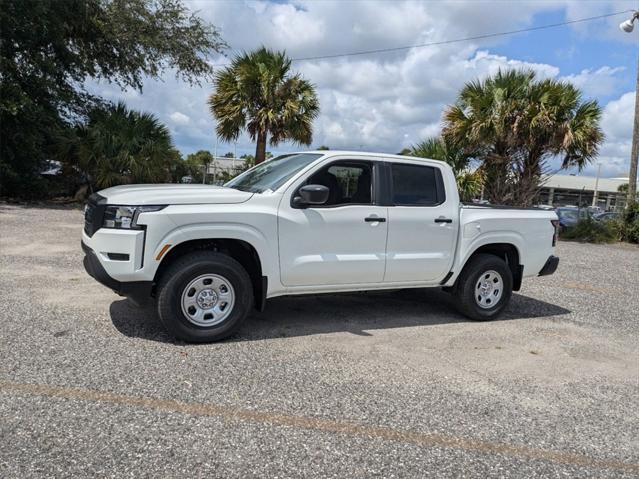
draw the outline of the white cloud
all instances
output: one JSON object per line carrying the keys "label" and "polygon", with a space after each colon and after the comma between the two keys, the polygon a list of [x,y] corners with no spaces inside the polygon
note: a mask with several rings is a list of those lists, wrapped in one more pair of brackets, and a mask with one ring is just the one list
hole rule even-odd
{"label": "white cloud", "polygon": [[[519,61],[481,51],[475,52],[472,46],[460,50],[452,47],[439,47],[414,50],[405,57],[392,62],[380,63],[365,59],[338,62],[322,61],[304,63],[299,70],[317,84],[322,108],[322,117],[316,126],[315,142],[337,148],[371,148],[394,152],[423,139],[425,133],[430,136],[439,132],[439,123],[443,109],[455,100],[456,94],[466,81],[476,78],[483,78],[507,67],[530,68],[538,72],[540,77],[553,77],[559,74],[559,69],[551,65]],[[337,135],[324,126],[341,124]]]}
{"label": "white cloud", "polygon": [[[602,171],[605,171],[606,176],[623,176],[627,177],[629,168],[635,103],[635,91],[624,94],[619,98],[608,103],[603,110],[601,125],[606,136],[606,140],[600,151],[600,156],[598,160],[602,165]],[[596,166],[592,165],[589,170],[594,171]]]}
{"label": "white cloud", "polygon": [[633,120],[635,101],[635,91],[623,94],[619,99],[609,102],[604,109],[602,117],[602,126],[608,138],[612,140],[629,140],[632,134]]}
{"label": "white cloud", "polygon": [[[320,98],[321,113],[314,125],[314,146],[325,144],[332,148],[366,149],[394,152],[439,132],[442,112],[465,82],[495,73],[501,67],[533,68],[539,76],[568,79],[582,88],[587,96],[616,97],[606,107],[603,121],[608,139],[602,150],[602,158],[611,165],[610,174],[623,169],[624,148],[629,137],[621,122],[633,123],[627,113],[626,96],[618,97],[620,68],[596,65],[579,73],[562,77],[558,66],[494,53],[494,47],[508,41],[508,37],[497,38],[346,58],[294,62],[293,68],[315,84]],[[230,54],[264,45],[274,49],[284,49],[291,58],[298,58],[433,42],[531,26],[535,14],[565,10],[568,20],[624,9],[613,3],[584,6],[584,2],[499,2],[497,7],[474,1],[438,2],[394,1],[367,1],[359,2],[294,0],[287,4],[268,2],[214,2],[201,0],[189,2],[200,15],[220,28],[222,36],[231,47]],[[212,91],[212,85],[193,87],[167,74],[162,81],[146,81],[142,96],[130,89],[123,95],[115,85],[94,84],[94,91],[110,99],[125,98],[129,107],[153,112],[170,127],[177,146],[185,153],[204,148],[213,151],[215,122],[205,102]],[[254,150],[254,144],[243,134],[238,141],[238,154]],[[270,148],[273,152],[299,149],[295,145],[284,144]],[[215,65],[227,65],[229,58],[215,56],[209,60]],[[232,149],[232,145],[220,145],[218,151]]]}
{"label": "white cloud", "polygon": [[169,115],[169,117],[173,122],[174,123],[178,125],[186,125],[190,123],[190,117],[178,111],[176,111]]}
{"label": "white cloud", "polygon": [[584,69],[578,74],[569,75],[561,77],[562,80],[569,81],[579,88],[588,96],[592,97],[603,96],[607,96],[615,92],[619,84],[619,79],[616,74],[624,71],[625,67],[616,67],[604,66],[598,69]]}

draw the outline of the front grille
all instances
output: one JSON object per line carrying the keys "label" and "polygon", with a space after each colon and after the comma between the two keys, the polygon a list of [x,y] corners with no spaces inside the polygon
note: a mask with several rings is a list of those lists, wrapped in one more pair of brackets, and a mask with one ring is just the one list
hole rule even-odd
{"label": "front grille", "polygon": [[96,193],[89,197],[89,199],[85,208],[84,221],[84,231],[90,238],[102,226],[105,207],[106,199],[98,194]]}

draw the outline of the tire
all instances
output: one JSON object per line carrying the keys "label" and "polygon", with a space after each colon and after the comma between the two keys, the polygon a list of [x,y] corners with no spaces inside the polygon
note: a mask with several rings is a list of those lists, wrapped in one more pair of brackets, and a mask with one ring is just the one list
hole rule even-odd
{"label": "tire", "polygon": [[240,326],[252,308],[254,300],[251,279],[240,263],[225,254],[207,251],[196,251],[179,258],[166,270],[158,282],[157,293],[157,309],[159,318],[168,331],[178,339],[188,342],[200,343],[217,341],[232,335]]}
{"label": "tire", "polygon": [[489,254],[478,254],[470,259],[460,274],[455,291],[458,307],[461,313],[473,320],[484,321],[496,318],[507,305],[511,298],[513,282],[512,273],[505,261],[497,256]]}

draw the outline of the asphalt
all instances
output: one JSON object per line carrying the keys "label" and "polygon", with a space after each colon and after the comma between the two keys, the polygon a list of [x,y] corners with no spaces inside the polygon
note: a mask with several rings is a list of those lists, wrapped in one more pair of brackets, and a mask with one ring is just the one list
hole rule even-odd
{"label": "asphalt", "polygon": [[485,323],[470,322],[456,312],[448,295],[437,290],[412,290],[270,299],[265,312],[253,314],[235,337],[218,344],[192,345],[176,342],[161,328],[152,310],[135,307],[89,278],[82,268],[80,243],[82,219],[80,209],[17,206],[0,203],[0,477],[213,477],[228,478],[351,477],[355,478],[476,477],[639,477],[639,248],[628,245],[591,245],[561,242],[557,250],[562,262],[556,275],[526,280],[501,320]]}

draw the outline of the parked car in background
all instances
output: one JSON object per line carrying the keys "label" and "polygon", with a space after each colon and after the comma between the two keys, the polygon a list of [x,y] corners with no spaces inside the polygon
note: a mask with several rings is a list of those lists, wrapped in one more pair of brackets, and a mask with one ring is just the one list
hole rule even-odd
{"label": "parked car in background", "polygon": [[617,212],[603,212],[605,213],[600,213],[593,216],[594,219],[598,221],[604,221],[602,222],[614,220],[620,218],[620,214]]}
{"label": "parked car in background", "polygon": [[584,208],[581,209],[576,207],[560,207],[555,209],[555,211],[559,219],[559,226],[560,230],[574,226],[581,220],[590,217],[590,214],[588,210]]}
{"label": "parked car in background", "polygon": [[586,208],[593,217],[599,214],[604,213],[604,211],[601,207],[597,206],[590,206]]}
{"label": "parked car in background", "polygon": [[557,215],[551,211],[460,204],[454,173],[448,164],[433,160],[374,153],[317,151],[284,155],[258,165],[220,187],[205,185],[132,185],[113,187],[92,195],[86,209],[82,246],[85,252],[85,267],[90,275],[119,294],[141,299],[154,298],[160,319],[173,335],[186,341],[201,342],[218,340],[233,334],[253,307],[263,309],[266,299],[282,295],[406,288],[443,287],[457,297],[455,303],[468,318],[487,321],[499,315],[509,302],[512,291],[519,291],[523,278],[553,274],[560,260],[554,255],[557,233]]}

